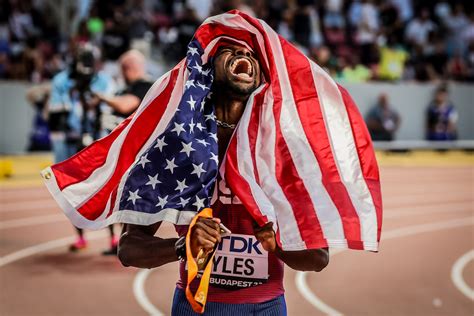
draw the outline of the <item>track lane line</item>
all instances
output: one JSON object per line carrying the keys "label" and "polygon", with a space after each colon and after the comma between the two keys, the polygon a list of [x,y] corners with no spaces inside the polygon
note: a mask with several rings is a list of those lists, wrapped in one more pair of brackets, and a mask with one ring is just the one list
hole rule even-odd
{"label": "track lane line", "polygon": [[141,269],[136,275],[133,284],[133,293],[139,305],[151,316],[165,316],[162,312],[153,305],[146,294],[145,287],[145,282],[148,277],[155,269]]}
{"label": "track lane line", "polygon": [[[382,234],[382,238],[383,240],[399,238],[424,233],[461,227],[473,225],[474,221],[472,217],[465,217],[456,219],[425,224],[415,225],[388,231]],[[328,315],[343,315],[343,313],[330,306],[323,301],[312,292],[307,282],[307,278],[308,272],[297,271],[295,278],[296,287],[301,295],[315,308]],[[337,249],[331,252],[331,257],[348,250],[341,250]]]}
{"label": "track lane line", "polygon": [[470,288],[463,278],[462,274],[465,267],[470,261],[474,260],[474,250],[470,250],[470,251],[461,256],[454,264],[451,271],[451,279],[454,284],[458,290],[471,300],[474,301],[474,289]]}

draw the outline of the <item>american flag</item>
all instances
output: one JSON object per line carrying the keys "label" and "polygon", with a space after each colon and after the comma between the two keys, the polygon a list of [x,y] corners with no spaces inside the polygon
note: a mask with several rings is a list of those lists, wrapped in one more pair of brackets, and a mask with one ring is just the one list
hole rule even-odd
{"label": "american flag", "polygon": [[[117,222],[147,225],[165,220],[177,224],[188,224],[198,211],[211,205],[218,172],[222,175],[231,189],[242,202],[259,225],[273,221],[278,242],[285,251],[331,247],[377,251],[382,226],[382,206],[379,174],[374,152],[366,126],[355,104],[346,90],[337,84],[320,67],[280,36],[264,22],[235,10],[207,19],[197,30],[189,46],[186,58],[153,85],[136,112],[106,137],[97,141],[73,157],[43,170],[42,174],[48,188],[74,225],[84,228],[98,229]],[[250,96],[221,166],[218,171],[216,124],[213,105],[209,98],[213,79],[212,58],[218,47],[229,41],[246,46],[255,52],[261,65],[265,82]]]}

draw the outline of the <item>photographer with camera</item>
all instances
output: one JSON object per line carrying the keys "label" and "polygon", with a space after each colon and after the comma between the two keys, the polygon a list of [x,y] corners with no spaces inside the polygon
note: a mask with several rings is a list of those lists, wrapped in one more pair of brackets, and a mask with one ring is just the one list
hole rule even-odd
{"label": "photographer with camera", "polygon": [[[74,54],[73,60],[69,68],[59,73],[53,78],[52,83],[50,99],[48,103],[48,123],[50,130],[55,163],[61,162],[75,154],[98,138],[105,136],[107,132],[101,125],[101,115],[108,106],[97,98],[94,94],[112,95],[115,91],[115,85],[112,78],[99,70],[100,52],[98,48],[90,44],[78,46]],[[78,240],[70,246],[71,252],[86,248],[87,244],[81,229],[77,228],[78,234]],[[117,243],[113,231],[113,227],[110,225],[111,243]]]}

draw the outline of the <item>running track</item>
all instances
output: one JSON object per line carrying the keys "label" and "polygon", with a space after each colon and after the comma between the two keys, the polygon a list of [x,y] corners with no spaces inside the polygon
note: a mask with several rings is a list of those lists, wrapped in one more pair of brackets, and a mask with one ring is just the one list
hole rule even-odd
{"label": "running track", "polygon": [[[367,315],[474,315],[474,254],[473,250],[474,170],[473,166],[419,167],[386,167],[381,168],[385,213],[381,248],[379,254],[359,252],[333,252],[329,266],[321,273],[300,273],[287,269],[284,277],[289,315],[315,315],[332,314]],[[43,186],[12,186],[2,185],[0,189],[0,315],[168,315],[178,266],[172,263],[154,270],[143,271],[132,268],[123,268],[115,258],[100,256],[100,252],[108,246],[106,231],[89,233],[90,245],[87,250],[77,254],[69,254],[66,248],[74,231]],[[174,236],[174,228],[167,226],[159,231],[163,236]]]}

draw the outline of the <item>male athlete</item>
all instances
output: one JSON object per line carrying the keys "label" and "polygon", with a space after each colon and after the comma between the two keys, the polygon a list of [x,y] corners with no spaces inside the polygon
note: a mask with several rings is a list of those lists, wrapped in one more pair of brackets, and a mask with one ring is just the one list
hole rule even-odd
{"label": "male athlete", "polygon": [[[329,258],[328,249],[293,251],[284,251],[278,247],[271,223],[259,228],[236,196],[227,187],[223,179],[219,177],[217,183],[217,198],[212,206],[214,218],[199,218],[192,229],[190,246],[193,257],[197,257],[199,251],[210,252],[217,247],[210,283],[205,315],[286,315],[283,284],[283,263],[296,270],[307,271],[321,271],[328,263]],[[259,62],[251,50],[241,46],[227,44],[219,49],[214,60],[215,78],[212,89],[218,128],[218,147],[219,163],[224,160],[225,153],[236,126],[243,113],[247,100],[252,92],[260,85],[262,80]],[[145,268],[154,268],[180,259],[180,276],[174,296],[172,311],[172,315],[197,315],[192,309],[185,296],[187,273],[184,238],[188,230],[188,226],[175,226],[180,238],[163,239],[154,236],[161,222],[148,226],[126,224],[119,243],[119,258],[124,265]],[[231,231],[231,235],[221,236],[220,227],[221,223]]]}

